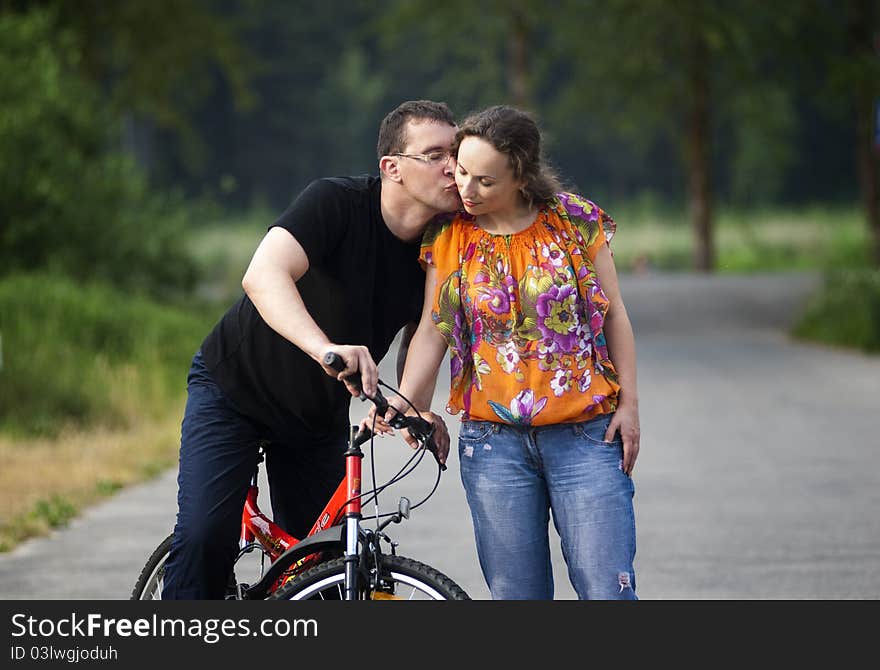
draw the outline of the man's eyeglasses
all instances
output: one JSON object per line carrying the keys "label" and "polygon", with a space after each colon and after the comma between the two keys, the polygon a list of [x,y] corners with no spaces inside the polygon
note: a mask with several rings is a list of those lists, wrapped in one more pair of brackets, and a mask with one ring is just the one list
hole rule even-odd
{"label": "man's eyeglasses", "polygon": [[452,155],[451,151],[445,150],[435,150],[424,154],[416,154],[394,153],[390,155],[412,158],[431,165],[436,166],[447,164]]}

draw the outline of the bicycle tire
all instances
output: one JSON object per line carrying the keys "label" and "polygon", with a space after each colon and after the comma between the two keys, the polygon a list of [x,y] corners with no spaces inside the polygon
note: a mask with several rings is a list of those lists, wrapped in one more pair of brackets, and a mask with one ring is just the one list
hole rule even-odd
{"label": "bicycle tire", "polygon": [[[381,560],[382,587],[368,594],[361,594],[360,599],[371,600],[399,599],[406,600],[470,600],[469,595],[450,578],[432,567],[412,559],[393,555],[382,555]],[[278,600],[342,599],[345,569],[343,558],[337,558],[320,564],[302,573],[271,595],[269,599]]]}
{"label": "bicycle tire", "polygon": [[170,551],[173,534],[171,534],[160,543],[150,556],[140,574],[131,594],[130,600],[162,600],[162,586],[164,575],[164,570]]}
{"label": "bicycle tire", "polygon": [[[173,533],[161,542],[153,552],[145,564],[131,593],[130,600],[161,600],[165,565],[169,557]],[[232,593],[235,586],[235,578],[233,572],[232,581],[228,589],[227,596]]]}

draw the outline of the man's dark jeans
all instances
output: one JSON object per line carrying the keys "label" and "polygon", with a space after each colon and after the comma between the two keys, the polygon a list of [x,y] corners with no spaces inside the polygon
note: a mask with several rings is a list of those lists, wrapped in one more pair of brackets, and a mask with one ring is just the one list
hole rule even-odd
{"label": "man's dark jeans", "polygon": [[188,397],[182,425],[178,483],[178,512],[170,556],[166,568],[163,589],[163,599],[223,599],[237,551],[242,510],[250,481],[255,469],[260,442],[268,440],[266,463],[274,522],[296,537],[303,537],[309,530],[344,475],[344,458],[348,429],[344,424],[332,435],[315,435],[300,427],[290,426],[290,437],[282,441],[236,409],[211,378],[199,352],[194,356],[188,379]]}

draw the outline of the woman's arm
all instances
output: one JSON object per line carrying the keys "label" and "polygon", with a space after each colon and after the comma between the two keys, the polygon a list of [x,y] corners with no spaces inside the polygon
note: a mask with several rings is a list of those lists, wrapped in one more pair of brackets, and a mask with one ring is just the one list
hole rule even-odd
{"label": "woman's arm", "polygon": [[[432,307],[436,284],[436,269],[432,266],[428,266],[426,273],[425,295],[422,313],[418,326],[410,342],[400,386],[400,393],[408,398],[420,410],[426,410],[430,408],[440,364],[447,349],[446,340],[434,324],[432,316]],[[398,398],[399,409],[403,409],[404,402]]]}
{"label": "woman's arm", "polygon": [[398,387],[402,381],[405,364],[408,353],[409,346],[418,326],[417,322],[413,321],[406,324],[402,330],[400,342],[397,355],[396,364],[397,383]]}
{"label": "woman's arm", "polygon": [[[426,273],[425,295],[422,313],[418,326],[410,341],[399,389],[400,393],[412,402],[418,411],[422,413],[429,412],[436,426],[434,438],[443,462],[449,449],[449,435],[442,417],[430,411],[431,404],[436,384],[439,368],[447,349],[446,340],[434,324],[431,314],[436,283],[436,269],[432,266],[428,266]],[[393,414],[394,410],[390,409],[386,417],[375,417],[373,408],[361,424],[361,428],[373,429],[377,433],[389,433],[394,432],[386,422]],[[393,395],[388,398],[389,404],[401,413],[414,413],[409,405],[399,396]],[[404,431],[403,438],[414,448],[419,445]]]}
{"label": "woman's arm", "polygon": [[611,359],[618,374],[620,389],[618,399],[618,408],[605,436],[605,441],[611,441],[619,429],[623,443],[624,453],[623,469],[627,475],[631,475],[639,452],[640,438],[635,340],[632,327],[621,296],[615,265],[608,246],[603,244],[596,257],[594,263],[601,287],[609,301],[609,306],[605,318],[604,331]]}

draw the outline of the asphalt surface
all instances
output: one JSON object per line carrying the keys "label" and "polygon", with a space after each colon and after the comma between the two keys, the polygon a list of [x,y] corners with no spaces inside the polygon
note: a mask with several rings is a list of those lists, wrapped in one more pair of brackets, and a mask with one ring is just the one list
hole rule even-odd
{"label": "asphalt surface", "polygon": [[[622,277],[622,291],[637,337],[642,437],[642,451],[635,471],[638,548],[636,560],[637,592],[644,599],[877,599],[880,587],[880,358],[793,342],[784,333],[819,279],[810,273],[740,277],[665,276]],[[149,553],[174,525],[176,472],[168,472],[151,482],[124,490],[48,537],[33,540],[0,557],[0,599],[126,599]],[[475,599],[489,598],[476,560],[469,514],[458,477],[458,458],[454,454],[434,496],[400,525],[390,528],[400,554],[428,563],[455,579]],[[399,494],[418,502],[432,487],[437,469],[426,459],[415,473],[380,499],[384,510],[394,509]],[[410,451],[401,440],[389,438],[376,443],[377,478],[387,478],[403,464]],[[574,598],[555,536],[551,528],[558,600]],[[441,407],[449,384],[445,363],[434,406]],[[395,379],[390,359],[381,364],[383,379]],[[448,423],[455,443],[458,420],[450,416]],[[359,402],[353,408],[353,419],[364,414]],[[264,485],[261,503],[268,508]]]}

